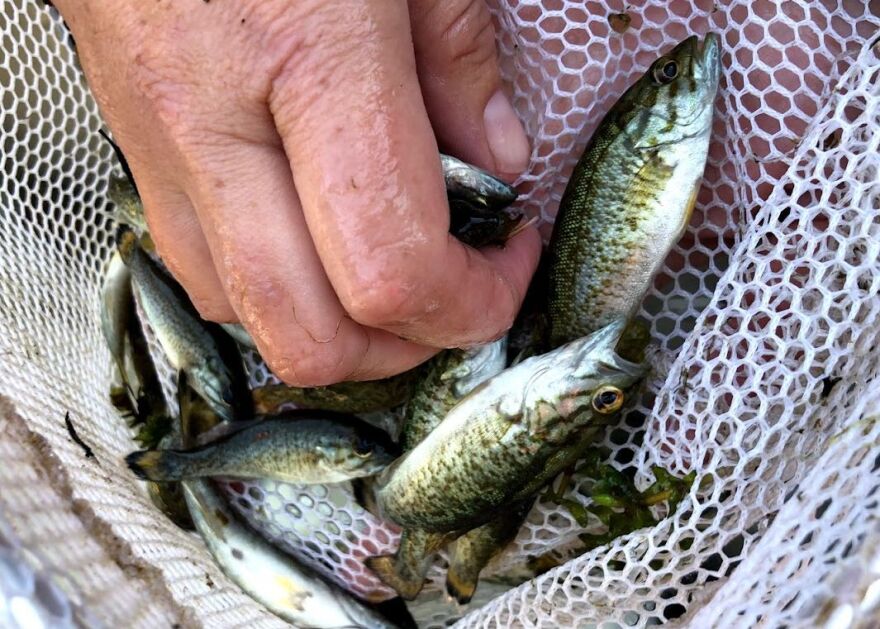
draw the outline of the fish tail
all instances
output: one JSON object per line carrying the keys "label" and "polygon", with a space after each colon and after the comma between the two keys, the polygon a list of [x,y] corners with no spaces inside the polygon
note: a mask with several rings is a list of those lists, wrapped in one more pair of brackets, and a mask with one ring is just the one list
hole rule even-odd
{"label": "fish tail", "polygon": [[126,225],[120,225],[117,230],[116,237],[117,249],[124,262],[128,263],[131,259],[138,245],[138,238],[132,229]]}
{"label": "fish tail", "polygon": [[396,555],[384,555],[369,558],[365,560],[366,566],[376,574],[382,582],[394,589],[404,600],[411,601],[415,599],[423,587],[424,579],[414,575],[403,574],[398,565]]}
{"label": "fish tail", "polygon": [[184,467],[184,457],[175,452],[159,450],[147,450],[130,453],[125,460],[131,471],[140,479],[154,481],[175,481],[183,479]]}
{"label": "fish tail", "polygon": [[447,572],[446,587],[447,593],[461,605],[469,603],[474,595],[477,585],[477,579],[469,577],[473,575],[462,575],[457,572],[454,565],[451,564]]}

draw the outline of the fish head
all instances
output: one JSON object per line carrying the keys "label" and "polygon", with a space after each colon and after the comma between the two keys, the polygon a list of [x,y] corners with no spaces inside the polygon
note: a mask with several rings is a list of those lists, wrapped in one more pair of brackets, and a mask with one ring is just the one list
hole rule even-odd
{"label": "fish head", "polygon": [[681,142],[695,137],[708,137],[711,130],[712,117],[721,69],[721,44],[718,34],[710,33],[701,41],[696,35],[684,40],[669,52],[655,60],[643,77],[626,92],[613,111],[616,115],[618,125],[639,150],[649,150]]}
{"label": "fish head", "polygon": [[578,398],[588,400],[592,411],[603,416],[611,415],[621,409],[647,371],[645,364],[630,362],[617,353],[616,349],[627,327],[627,321],[623,318],[618,318],[579,342],[583,342],[577,368],[574,373],[579,383]]}
{"label": "fish head", "polygon": [[214,412],[224,420],[229,421],[235,420],[233,407],[234,401],[232,375],[226,366],[219,360],[209,359],[194,367],[192,380],[194,388],[210,405]]}
{"label": "fish head", "polygon": [[348,479],[371,476],[377,474],[391,464],[400,455],[400,449],[392,440],[386,432],[360,420],[356,420],[351,426],[342,433],[342,440],[337,446],[327,451],[327,464],[333,468],[340,476]]}
{"label": "fish head", "polygon": [[454,379],[453,392],[456,398],[464,397],[484,381],[502,370],[506,361],[507,343],[507,336],[488,344],[460,351],[464,352],[464,358],[459,366],[450,372],[449,377]]}

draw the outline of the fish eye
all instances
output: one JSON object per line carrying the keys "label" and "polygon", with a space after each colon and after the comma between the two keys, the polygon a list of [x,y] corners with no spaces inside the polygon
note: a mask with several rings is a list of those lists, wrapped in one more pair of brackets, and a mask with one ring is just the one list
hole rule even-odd
{"label": "fish eye", "polygon": [[363,459],[369,458],[373,452],[372,444],[363,438],[357,438],[355,441],[353,451],[356,456]]}
{"label": "fish eye", "polygon": [[653,79],[659,84],[667,84],[673,81],[678,76],[678,64],[673,60],[662,60],[657,63],[653,71]]}
{"label": "fish eye", "polygon": [[616,412],[622,407],[624,399],[624,393],[618,388],[611,385],[605,385],[598,388],[595,392],[592,399],[592,406],[599,414],[610,414]]}

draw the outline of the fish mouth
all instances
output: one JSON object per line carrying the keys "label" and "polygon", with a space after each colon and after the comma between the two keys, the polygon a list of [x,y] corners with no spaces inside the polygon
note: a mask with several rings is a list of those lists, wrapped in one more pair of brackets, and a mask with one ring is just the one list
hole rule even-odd
{"label": "fish mouth", "polygon": [[710,85],[717,85],[721,72],[721,43],[720,36],[716,33],[710,31],[701,42],[694,36],[694,53],[693,58],[696,63],[696,73],[698,77]]}

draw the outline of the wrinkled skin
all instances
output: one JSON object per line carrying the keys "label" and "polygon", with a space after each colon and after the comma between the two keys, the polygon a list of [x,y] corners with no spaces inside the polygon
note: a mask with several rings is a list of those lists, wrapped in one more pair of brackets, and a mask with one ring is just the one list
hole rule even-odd
{"label": "wrinkled skin", "polygon": [[85,74],[113,135],[128,158],[159,254],[207,319],[219,322],[239,321],[248,329],[273,372],[291,385],[310,386],[383,377],[409,369],[443,348],[493,340],[511,325],[540,252],[538,231],[523,230],[505,247],[474,251],[449,236],[449,213],[437,147],[512,181],[527,166],[530,150],[523,128],[501,88],[490,16],[482,0],[386,2],[379,0],[251,0],[206,3],[63,0],[55,3],[72,30]]}

